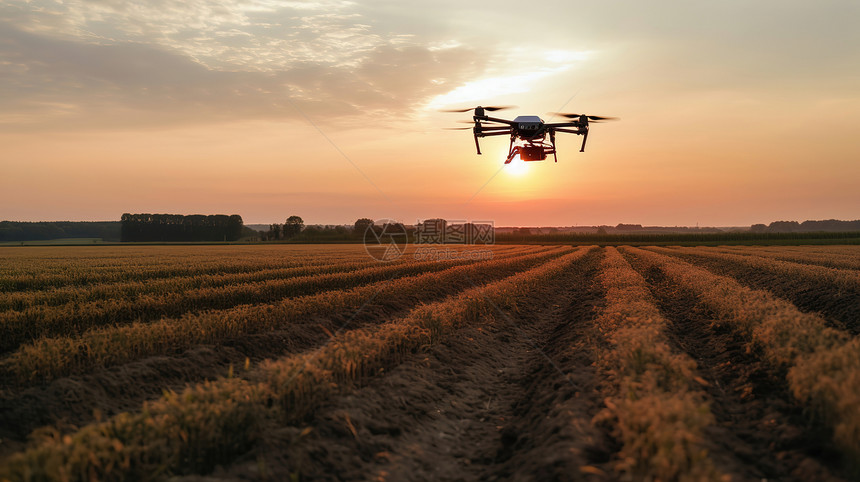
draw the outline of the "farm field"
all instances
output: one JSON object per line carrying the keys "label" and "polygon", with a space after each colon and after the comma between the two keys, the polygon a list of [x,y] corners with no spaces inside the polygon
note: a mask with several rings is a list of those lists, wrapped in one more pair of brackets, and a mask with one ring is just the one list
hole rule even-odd
{"label": "farm field", "polygon": [[0,480],[485,480],[858,480],[860,461],[860,246],[595,247],[515,245],[448,247],[441,257],[413,247],[394,262],[376,262],[360,245],[104,246],[0,248]]}

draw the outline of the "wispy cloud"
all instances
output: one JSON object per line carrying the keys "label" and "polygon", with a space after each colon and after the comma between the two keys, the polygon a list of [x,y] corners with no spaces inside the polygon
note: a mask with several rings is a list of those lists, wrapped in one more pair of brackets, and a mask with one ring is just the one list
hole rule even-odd
{"label": "wispy cloud", "polygon": [[372,26],[345,1],[289,2],[272,1],[166,0],[139,3],[110,0],[86,1],[13,1],[0,6],[6,21],[0,29],[0,96],[0,123],[16,128],[161,124],[173,122],[201,122],[224,119],[295,117],[294,105],[314,115],[342,116],[365,112],[405,112],[475,73],[482,60],[474,50],[459,46],[441,49]]}
{"label": "wispy cloud", "polygon": [[450,105],[469,104],[479,101],[497,98],[501,96],[529,92],[534,88],[536,83],[550,76],[568,71],[578,63],[585,61],[592,52],[560,50],[550,50],[541,55],[539,51],[515,51],[505,54],[512,58],[504,64],[505,70],[487,73],[480,77],[455,87],[451,90],[430,100],[427,105],[427,109],[436,109]]}

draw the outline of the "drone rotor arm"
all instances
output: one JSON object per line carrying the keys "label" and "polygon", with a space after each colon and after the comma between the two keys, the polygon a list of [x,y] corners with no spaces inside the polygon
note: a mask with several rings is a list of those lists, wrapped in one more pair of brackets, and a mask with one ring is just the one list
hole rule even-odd
{"label": "drone rotor arm", "polygon": [[504,135],[509,135],[512,133],[509,129],[497,131],[486,132],[486,131],[482,129],[480,133],[477,135],[480,137],[495,136]]}
{"label": "drone rotor arm", "polygon": [[563,123],[552,123],[544,124],[545,127],[550,128],[560,128],[573,127],[577,127],[581,126],[581,124],[577,122],[565,122]]}
{"label": "drone rotor arm", "polygon": [[510,120],[503,119],[490,117],[486,116],[479,118],[476,115],[476,120],[480,120],[488,122],[494,122],[509,125],[507,126],[512,126],[516,124],[514,121]]}
{"label": "drone rotor arm", "polygon": [[488,131],[493,132],[502,131],[509,132],[511,131],[511,127],[507,126],[489,126],[481,125],[480,129],[478,130],[483,131]]}

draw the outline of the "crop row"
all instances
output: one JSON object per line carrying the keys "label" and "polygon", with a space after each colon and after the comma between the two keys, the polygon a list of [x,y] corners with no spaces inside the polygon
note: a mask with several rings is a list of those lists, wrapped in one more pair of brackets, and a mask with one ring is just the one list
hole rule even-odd
{"label": "crop row", "polygon": [[74,336],[92,328],[107,325],[126,324],[133,321],[145,321],[165,317],[177,316],[187,312],[209,309],[222,309],[242,304],[265,303],[288,297],[305,295],[324,290],[339,289],[383,280],[393,276],[405,276],[431,270],[439,270],[452,266],[474,262],[468,258],[436,261],[420,261],[410,260],[404,263],[384,264],[344,273],[340,272],[283,279],[275,279],[236,285],[193,289],[183,292],[171,292],[139,296],[132,299],[112,299],[91,301],[80,304],[72,303],[56,306],[34,306],[20,312],[10,311],[0,312],[0,352],[13,349],[23,343],[43,337],[58,336]]}
{"label": "crop row", "polygon": [[713,259],[730,263],[737,263],[792,279],[802,280],[812,286],[818,285],[823,282],[831,284],[839,289],[854,292],[860,292],[860,272],[777,260],[753,255],[740,255],[700,248],[666,248],[656,247],[652,250],[665,254],[676,255],[690,255]]}
{"label": "crop row", "polygon": [[616,438],[622,443],[615,468],[617,472],[637,480],[720,480],[725,477],[715,467],[702,443],[706,427],[715,422],[703,393],[696,383],[696,363],[684,354],[672,353],[666,333],[668,322],[661,314],[650,293],[645,279],[630,266],[615,248],[606,249],[597,280],[603,286],[605,302],[595,322],[606,343],[595,346],[597,360],[611,395],[605,399],[606,408],[595,418],[615,427]]}
{"label": "crop row", "polygon": [[[556,248],[465,265],[453,263],[422,264],[425,271],[416,275],[394,279],[395,272],[390,278],[370,284],[342,290],[336,289],[294,298],[288,298],[272,304],[244,305],[225,310],[185,314],[178,318],[166,318],[148,323],[136,323],[90,330],[78,336],[63,336],[39,340],[32,344],[24,345],[0,362],[0,372],[7,372],[15,383],[25,383],[39,380],[43,381],[100,367],[111,366],[150,356],[171,353],[204,343],[218,343],[248,335],[272,330],[318,317],[353,311],[372,300],[377,307],[395,307],[430,300],[441,291],[452,291],[468,287],[472,280],[483,280],[507,276],[570,250],[570,248]],[[409,266],[400,266],[405,271]]]}
{"label": "crop row", "polygon": [[136,257],[98,258],[98,264],[86,258],[39,259],[3,257],[3,265],[0,271],[0,291],[14,291],[55,288],[70,285],[117,282],[202,274],[238,273],[270,268],[283,268],[361,259],[367,256],[362,248],[351,247],[350,251],[340,251],[325,250],[321,253],[312,254],[301,251],[256,250],[236,258],[230,258],[214,252],[208,255],[201,255],[184,248],[171,257],[169,248],[162,248],[157,257],[152,257],[152,263]]}
{"label": "crop row", "polygon": [[817,253],[839,255],[852,255],[856,256],[860,251],[860,245],[833,245],[821,246],[813,245],[811,246],[785,246],[784,248],[789,250],[802,251]]}
{"label": "crop row", "polygon": [[718,320],[728,323],[759,347],[772,364],[789,369],[787,380],[795,397],[834,428],[834,442],[847,454],[849,460],[860,461],[860,411],[856,410],[860,402],[860,338],[850,338],[846,333],[827,327],[825,320],[816,315],[801,312],[792,304],[764,292],[746,288],[733,279],[717,275],[684,262],[657,253],[658,247],[649,251],[625,247],[648,265],[658,267],[675,283],[691,291],[698,298],[699,303],[714,313]]}
{"label": "crop row", "polygon": [[332,263],[360,258],[357,256],[322,256],[317,258],[309,259],[296,258],[270,259],[207,260],[195,263],[188,260],[161,263],[153,265],[137,265],[133,262],[109,267],[101,267],[89,265],[71,266],[62,269],[49,265],[42,266],[33,272],[0,276],[0,291],[19,291],[40,290],[98,283],[107,283],[131,281],[145,281],[153,279],[210,274],[241,273],[269,268],[287,268],[308,265]]}
{"label": "crop row", "polygon": [[318,403],[351,382],[372,376],[399,363],[407,356],[464,324],[490,321],[497,309],[516,311],[519,302],[550,288],[572,263],[582,257],[587,250],[579,250],[496,282],[468,289],[443,301],[418,306],[404,317],[381,324],[337,334],[319,350],[265,363],[247,375],[247,379],[227,378],[189,388],[180,395],[168,394],[157,401],[146,403],[140,412],[120,414],[104,422],[89,425],[72,434],[47,437],[33,447],[6,460],[0,476],[16,480],[132,480],[147,479],[183,471],[192,472],[211,470],[213,466],[247,450],[253,443],[266,417],[275,417],[286,422],[294,422],[309,415]]}
{"label": "crop row", "polygon": [[[359,270],[382,263],[368,256],[363,256],[343,260],[321,257],[297,266],[281,267],[264,267],[237,272],[221,272],[209,274],[198,272],[187,275],[164,278],[159,277],[142,280],[107,282],[95,284],[73,285],[42,291],[26,291],[7,293],[0,293],[0,310],[10,310],[23,311],[34,306],[53,306],[70,303],[82,304],[91,301],[121,299],[132,301],[136,296],[165,293],[176,294],[200,288],[225,286],[264,281],[274,279]],[[496,249],[495,255],[515,252],[523,249]],[[410,257],[406,257],[385,264],[391,265],[398,264],[408,261]]]}
{"label": "crop row", "polygon": [[833,268],[846,269],[852,269],[856,270],[860,269],[860,248],[853,254],[839,254],[819,252],[810,252],[806,250],[792,250],[782,247],[778,248],[722,247],[719,251],[742,255],[754,255],[786,261],[800,263],[813,264],[817,264]]}
{"label": "crop row", "polygon": [[189,275],[131,281],[103,282],[96,284],[77,284],[44,291],[25,291],[0,293],[0,310],[11,310],[22,311],[34,306],[54,306],[69,303],[80,304],[91,301],[113,299],[130,299],[143,295],[165,293],[177,293],[199,288],[224,286],[282,278],[356,270],[380,263],[369,258],[336,263],[330,261],[309,263],[298,266],[273,268],[266,268],[230,273],[195,273]]}

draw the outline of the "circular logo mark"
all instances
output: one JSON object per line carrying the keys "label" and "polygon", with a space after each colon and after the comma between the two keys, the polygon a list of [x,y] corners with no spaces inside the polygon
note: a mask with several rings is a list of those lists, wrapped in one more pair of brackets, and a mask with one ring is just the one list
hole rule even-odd
{"label": "circular logo mark", "polygon": [[381,219],[366,228],[364,235],[363,241],[366,252],[375,259],[381,261],[392,261],[401,257],[405,252],[408,242],[408,232],[403,224],[393,220],[387,219]]}

